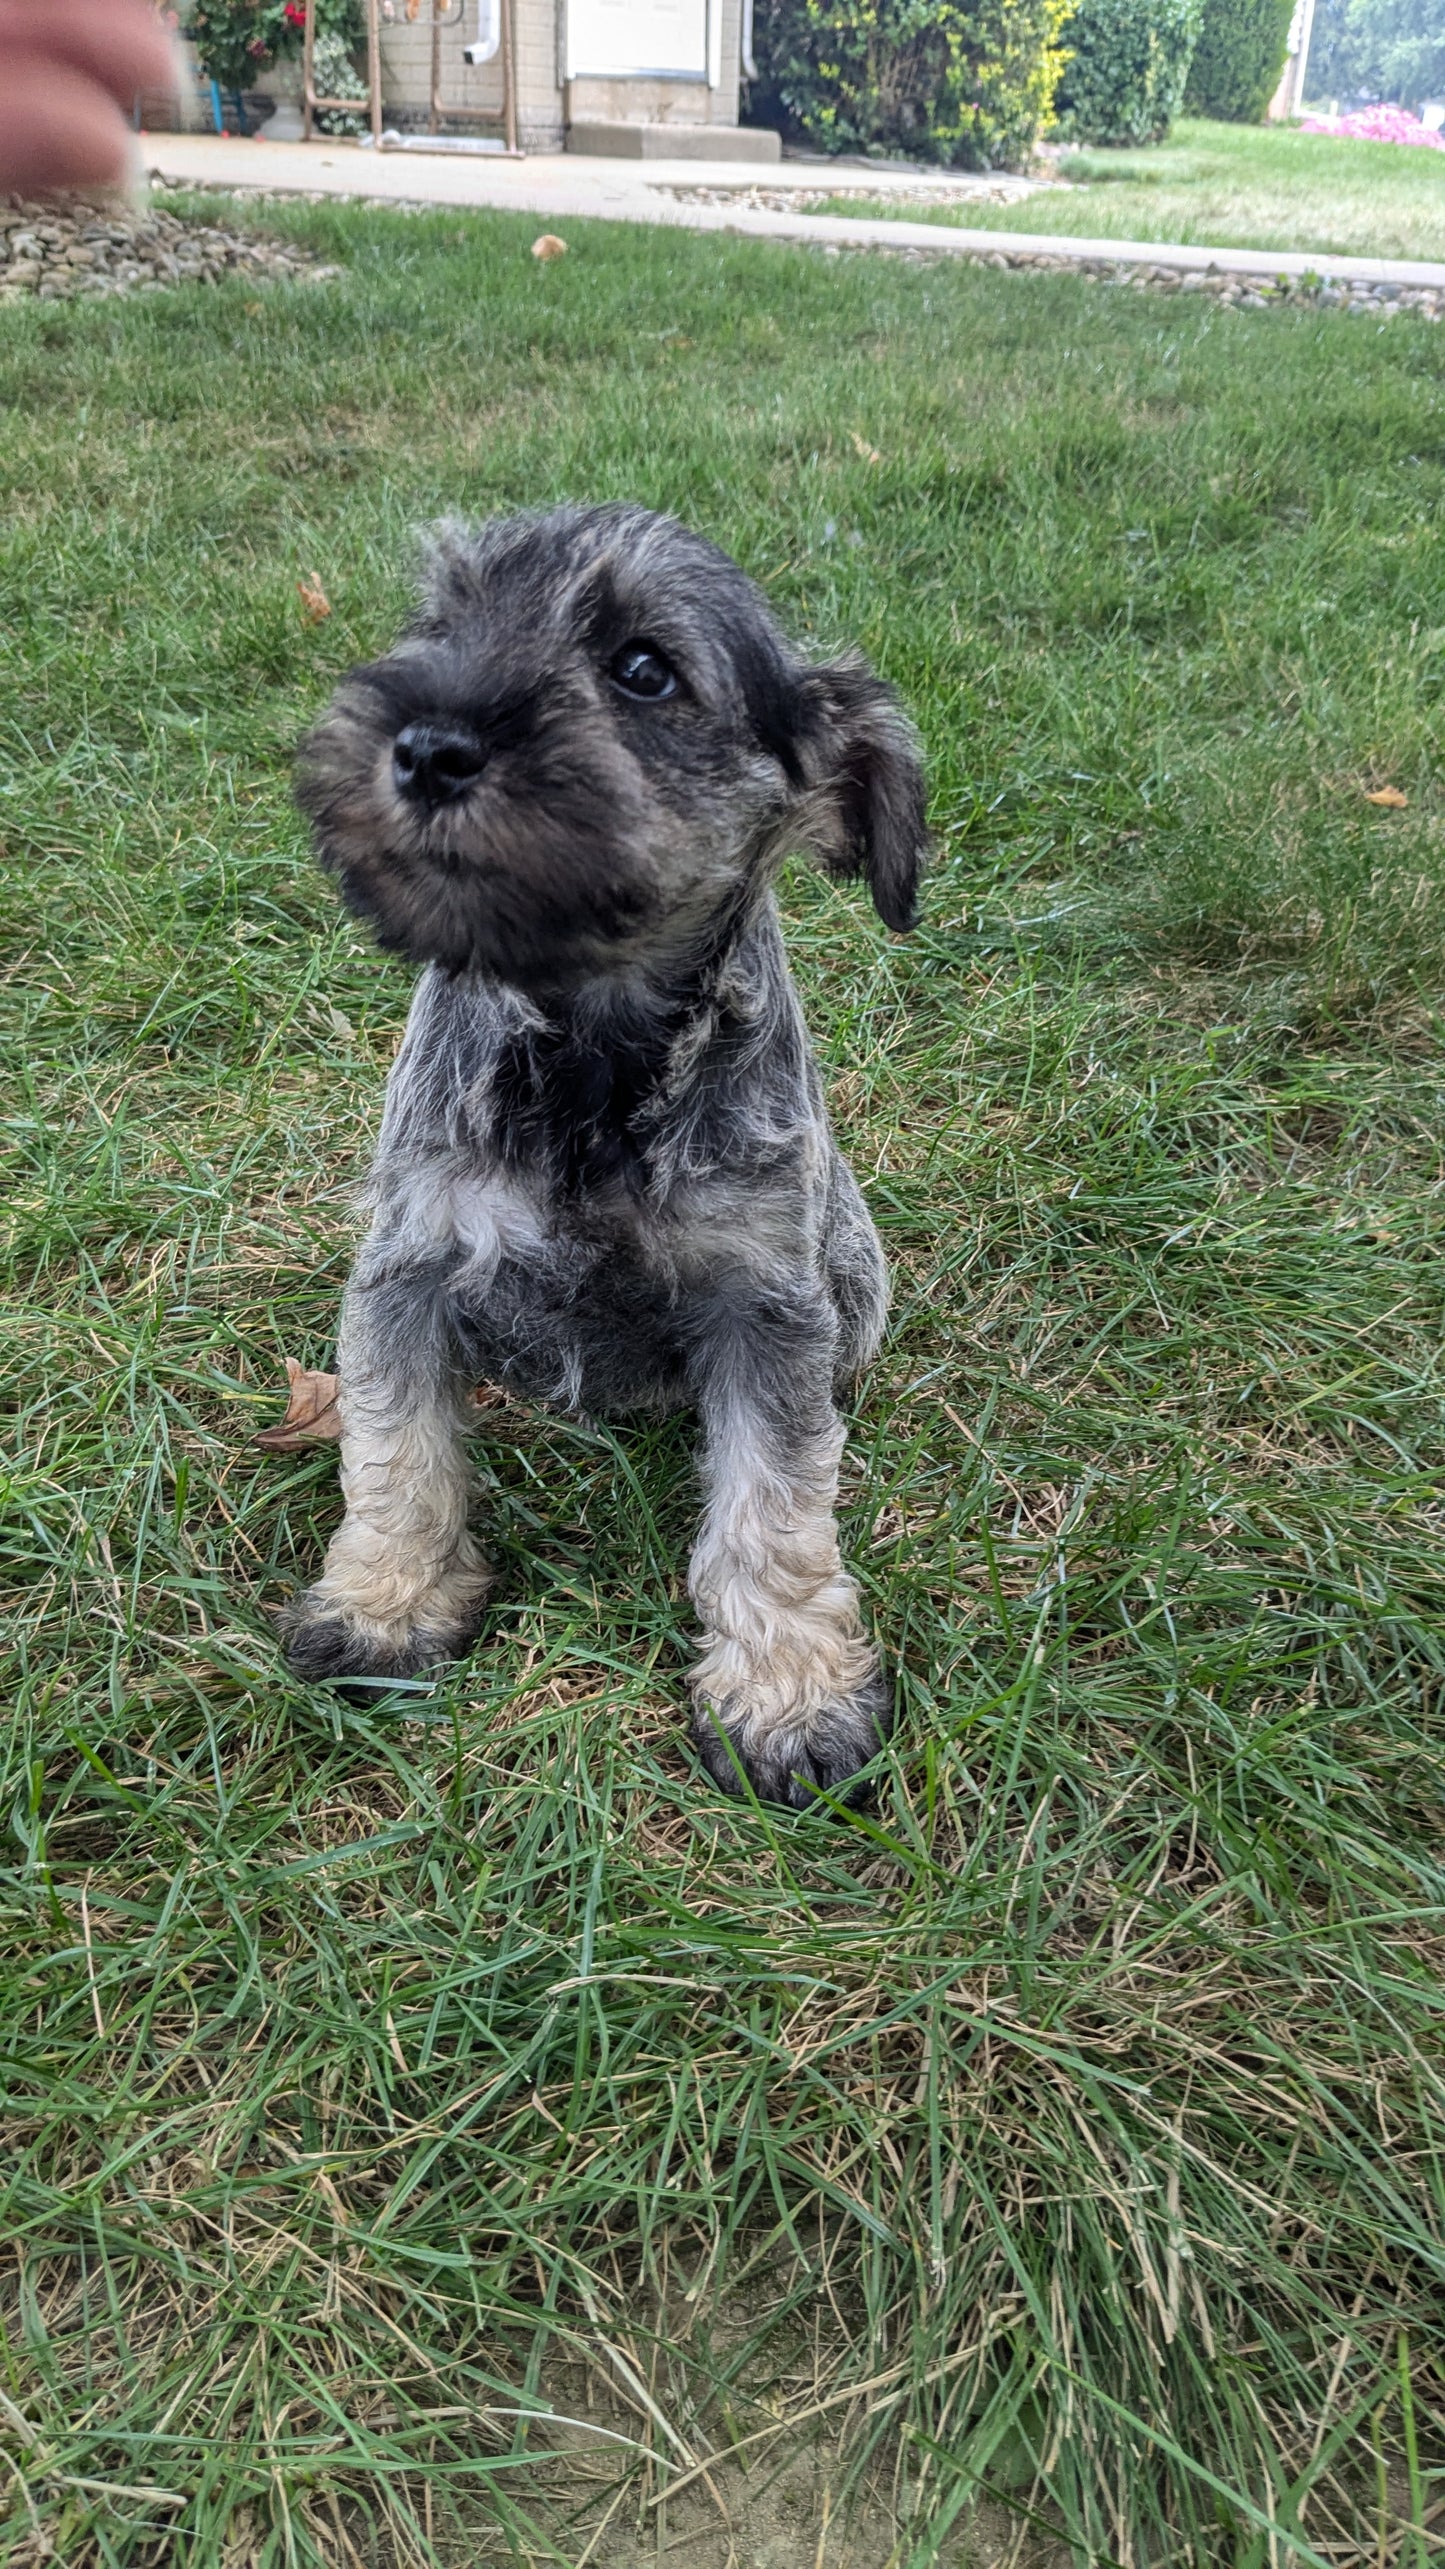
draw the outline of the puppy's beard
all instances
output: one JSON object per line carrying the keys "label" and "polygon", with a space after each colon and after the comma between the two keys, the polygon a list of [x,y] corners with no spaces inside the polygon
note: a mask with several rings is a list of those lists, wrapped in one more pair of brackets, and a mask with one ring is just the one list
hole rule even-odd
{"label": "puppy's beard", "polygon": [[544,731],[525,746],[501,749],[457,798],[428,810],[394,781],[391,735],[365,734],[346,708],[315,734],[303,774],[303,799],[312,813],[322,862],[339,878],[347,902],[385,947],[451,972],[478,972],[517,988],[548,1011],[588,983],[670,996],[706,970],[735,935],[758,879],[774,869],[778,786],[772,771],[752,781],[757,806],[743,832],[724,791],[694,814],[674,810],[633,758],[593,733],[565,746]]}
{"label": "puppy's beard", "polygon": [[620,861],[610,838],[599,831],[579,846],[576,828],[517,810],[481,789],[425,820],[392,796],[368,829],[323,842],[323,858],[337,874],[349,905],[385,946],[452,971],[476,970],[530,991],[635,968],[667,924],[647,869]]}

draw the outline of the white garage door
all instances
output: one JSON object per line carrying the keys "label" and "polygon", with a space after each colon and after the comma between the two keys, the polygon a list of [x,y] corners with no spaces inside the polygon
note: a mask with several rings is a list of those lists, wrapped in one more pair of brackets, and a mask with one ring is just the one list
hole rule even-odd
{"label": "white garage door", "polygon": [[703,80],[708,77],[707,0],[567,0],[568,77],[620,77],[670,73]]}

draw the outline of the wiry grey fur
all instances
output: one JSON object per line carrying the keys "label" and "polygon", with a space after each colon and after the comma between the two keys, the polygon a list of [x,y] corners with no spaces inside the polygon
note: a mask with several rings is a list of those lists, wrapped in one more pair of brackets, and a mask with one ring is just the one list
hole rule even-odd
{"label": "wiry grey fur", "polygon": [[805,843],[835,872],[864,874],[888,925],[910,925],[924,843],[922,774],[913,734],[892,693],[856,659],[810,667],[784,641],[759,594],[726,556],[670,519],[616,505],[507,520],[440,538],[421,613],[392,654],[348,677],[304,750],[301,790],[322,859],[378,936],[426,965],[390,1081],[372,1184],[373,1224],[346,1291],[339,1355],[345,1517],[318,1582],[288,1612],[288,1656],[303,1675],[374,1680],[412,1673],[465,1648],[478,1627],[488,1575],[468,1519],[468,1387],[483,1377],[589,1412],[690,1405],[700,1414],[705,1509],[689,1576],[703,1631],[693,1687],[697,1746],[719,1784],[803,1806],[818,1788],[845,1789],[888,1730],[888,1696],[837,1549],[834,1515],[842,1431],[833,1396],[876,1350],[887,1304],[882,1252],[854,1178],[835,1147],[782,943],[771,881],[786,849]]}

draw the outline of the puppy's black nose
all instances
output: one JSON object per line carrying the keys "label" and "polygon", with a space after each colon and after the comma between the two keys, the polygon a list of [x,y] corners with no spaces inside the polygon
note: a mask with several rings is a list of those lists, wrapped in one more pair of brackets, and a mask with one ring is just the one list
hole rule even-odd
{"label": "puppy's black nose", "polygon": [[474,733],[459,725],[425,720],[408,723],[398,734],[393,745],[393,772],[398,791],[432,809],[456,800],[481,776],[489,754]]}

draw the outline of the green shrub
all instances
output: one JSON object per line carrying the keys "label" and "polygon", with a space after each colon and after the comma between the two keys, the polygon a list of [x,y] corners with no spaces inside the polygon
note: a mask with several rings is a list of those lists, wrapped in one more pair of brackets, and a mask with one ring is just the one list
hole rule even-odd
{"label": "green shrub", "polygon": [[[369,96],[368,84],[356,70],[352,49],[342,35],[318,30],[314,44],[313,69],[314,86],[317,96],[355,99],[364,106]],[[320,132],[355,137],[367,129],[364,115],[343,110],[320,111],[315,121]]]}
{"label": "green shrub", "polygon": [[1070,50],[1057,95],[1060,130],[1067,138],[1087,143],[1136,145],[1162,140],[1179,110],[1200,25],[1202,0],[1081,0],[1065,29]]}
{"label": "green shrub", "polygon": [[1294,0],[1205,0],[1202,24],[1185,91],[1185,106],[1189,112],[1232,122],[1261,123],[1284,66]]}
{"label": "green shrub", "polygon": [[[193,38],[202,73],[228,89],[242,90],[253,86],[275,59],[300,54],[303,40],[302,0],[192,0],[183,17],[185,32]],[[361,41],[365,29],[360,0],[316,0],[317,41],[337,40],[348,52]]]}
{"label": "green shrub", "polygon": [[815,147],[837,152],[880,147],[963,167],[1018,167],[1027,161],[1041,132],[1051,124],[1054,93],[1064,58],[1056,40],[1070,0],[846,0],[832,7],[819,0],[758,0],[754,41],[760,76],[752,105]]}

